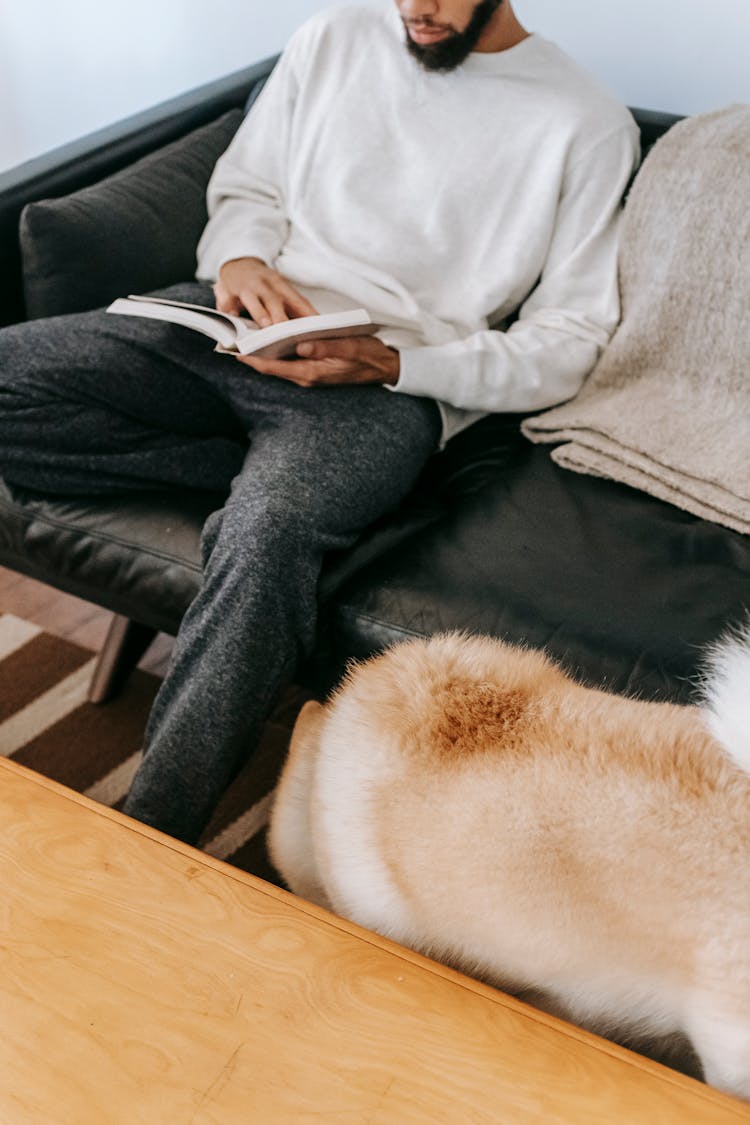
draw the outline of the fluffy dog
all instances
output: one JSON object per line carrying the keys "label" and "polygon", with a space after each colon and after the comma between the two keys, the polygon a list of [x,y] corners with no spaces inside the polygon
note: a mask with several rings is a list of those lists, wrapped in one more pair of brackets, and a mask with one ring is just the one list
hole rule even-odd
{"label": "fluffy dog", "polygon": [[544,655],[484,638],[451,634],[404,643],[353,669],[328,704],[308,703],[298,719],[272,817],[269,846],[275,863],[293,892],[397,941],[510,990],[540,992],[541,1005],[603,1035],[621,1029],[656,1035],[682,1031],[693,1043],[708,1083],[750,1100],[750,628],[715,649],[701,707],[685,707],[631,700],[578,685]]}

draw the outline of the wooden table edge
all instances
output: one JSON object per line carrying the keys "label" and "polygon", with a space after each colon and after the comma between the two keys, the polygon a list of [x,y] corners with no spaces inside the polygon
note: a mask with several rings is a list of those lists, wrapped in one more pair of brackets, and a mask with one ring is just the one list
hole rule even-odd
{"label": "wooden table edge", "polygon": [[300,898],[285,890],[159,831],[10,759],[0,756],[0,767],[11,771],[65,799],[117,824],[122,828],[148,838],[186,858],[193,864],[199,863],[286,905],[311,916],[321,923],[349,934],[504,1007],[531,1021],[545,1025],[568,1037],[683,1089],[688,1085],[694,1095],[735,1112],[739,1120],[750,1120],[750,1107],[746,1108],[743,1103],[695,1079],[547,1013],[479,981]]}

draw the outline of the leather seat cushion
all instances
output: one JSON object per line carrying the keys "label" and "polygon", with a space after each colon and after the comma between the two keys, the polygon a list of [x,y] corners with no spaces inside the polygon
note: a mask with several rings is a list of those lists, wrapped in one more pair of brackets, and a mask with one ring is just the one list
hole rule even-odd
{"label": "leather seat cushion", "polygon": [[552,463],[548,448],[530,446],[520,452],[517,463],[483,487],[453,496],[446,514],[396,549],[387,551],[348,580],[337,593],[330,627],[331,655],[340,675],[346,658],[366,656],[378,648],[408,636],[458,629],[485,633],[546,650],[586,683],[624,694],[683,703],[694,701],[704,651],[728,626],[741,623],[750,607],[750,538],[709,523],[624,485],[569,472]]}
{"label": "leather seat cushion", "polygon": [[0,563],[164,632],[175,633],[184,612],[197,591],[200,579],[200,530],[209,512],[220,505],[223,498],[209,494],[136,494],[120,499],[43,497],[0,483]]}

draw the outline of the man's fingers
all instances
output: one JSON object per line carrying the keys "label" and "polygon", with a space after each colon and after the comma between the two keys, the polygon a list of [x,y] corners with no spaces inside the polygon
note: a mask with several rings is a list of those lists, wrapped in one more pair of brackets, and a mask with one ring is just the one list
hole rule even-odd
{"label": "man's fingers", "polygon": [[362,343],[361,338],[329,338],[324,340],[303,342],[297,346],[297,354],[301,357],[318,360],[329,359],[339,359],[348,360],[362,357]]}
{"label": "man's fingers", "polygon": [[238,297],[231,295],[225,287],[219,281],[213,286],[216,306],[217,310],[232,315],[241,315],[243,307],[241,302]]}
{"label": "man's fingers", "polygon": [[275,359],[252,355],[236,357],[261,373],[297,378],[303,375],[309,375],[314,378],[331,374],[337,375],[347,371],[353,366],[350,362],[342,360],[320,360],[311,362],[294,359]]}
{"label": "man's fingers", "polygon": [[270,287],[265,287],[257,294],[258,299],[264,310],[264,321],[256,320],[262,327],[268,324],[274,324],[289,320],[282,296],[274,289]]}
{"label": "man's fingers", "polygon": [[250,355],[236,357],[241,361],[258,372],[287,380],[301,386],[312,386],[352,381],[357,381],[355,377],[357,368],[350,361],[329,359],[310,362],[309,361],[273,359]]}
{"label": "man's fingers", "polygon": [[222,311],[240,313],[245,310],[260,327],[282,322],[291,318],[316,315],[317,310],[283,275],[257,258],[243,258],[227,262],[222,267],[214,289],[218,309]]}
{"label": "man's fingers", "polygon": [[311,314],[295,312],[284,290],[279,286],[266,284],[253,289],[245,289],[241,291],[240,296],[244,306],[250,314],[253,320],[261,327],[286,321],[299,315],[311,315]]}
{"label": "man's fingers", "polygon": [[301,294],[289,283],[284,278],[280,278],[281,283],[280,290],[283,296],[287,310],[292,317],[308,316],[317,315],[317,311],[310,301]]}
{"label": "man's fingers", "polygon": [[276,274],[271,281],[265,284],[256,291],[258,296],[265,306],[273,323],[304,316],[316,315],[317,311],[311,303],[280,275]]}
{"label": "man's fingers", "polygon": [[[273,313],[269,308],[264,294],[247,288],[240,291],[239,298],[242,307],[256,324],[262,327],[275,323]],[[288,319],[284,314],[277,318],[283,320]]]}

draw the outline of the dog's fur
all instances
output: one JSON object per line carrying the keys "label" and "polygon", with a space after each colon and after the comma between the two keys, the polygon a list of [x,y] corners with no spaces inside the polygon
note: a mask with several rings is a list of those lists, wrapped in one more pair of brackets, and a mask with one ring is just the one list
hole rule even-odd
{"label": "dog's fur", "polygon": [[517,649],[490,639],[452,634],[401,644],[352,670],[329,704],[307,703],[298,720],[272,814],[271,855],[292,891],[384,935],[513,991],[540,990],[544,1006],[605,1035],[624,1028],[658,1034],[681,1030],[695,1046],[708,1083],[750,1099],[750,627],[715,650],[702,708],[628,700],[576,684],[542,653]]}

